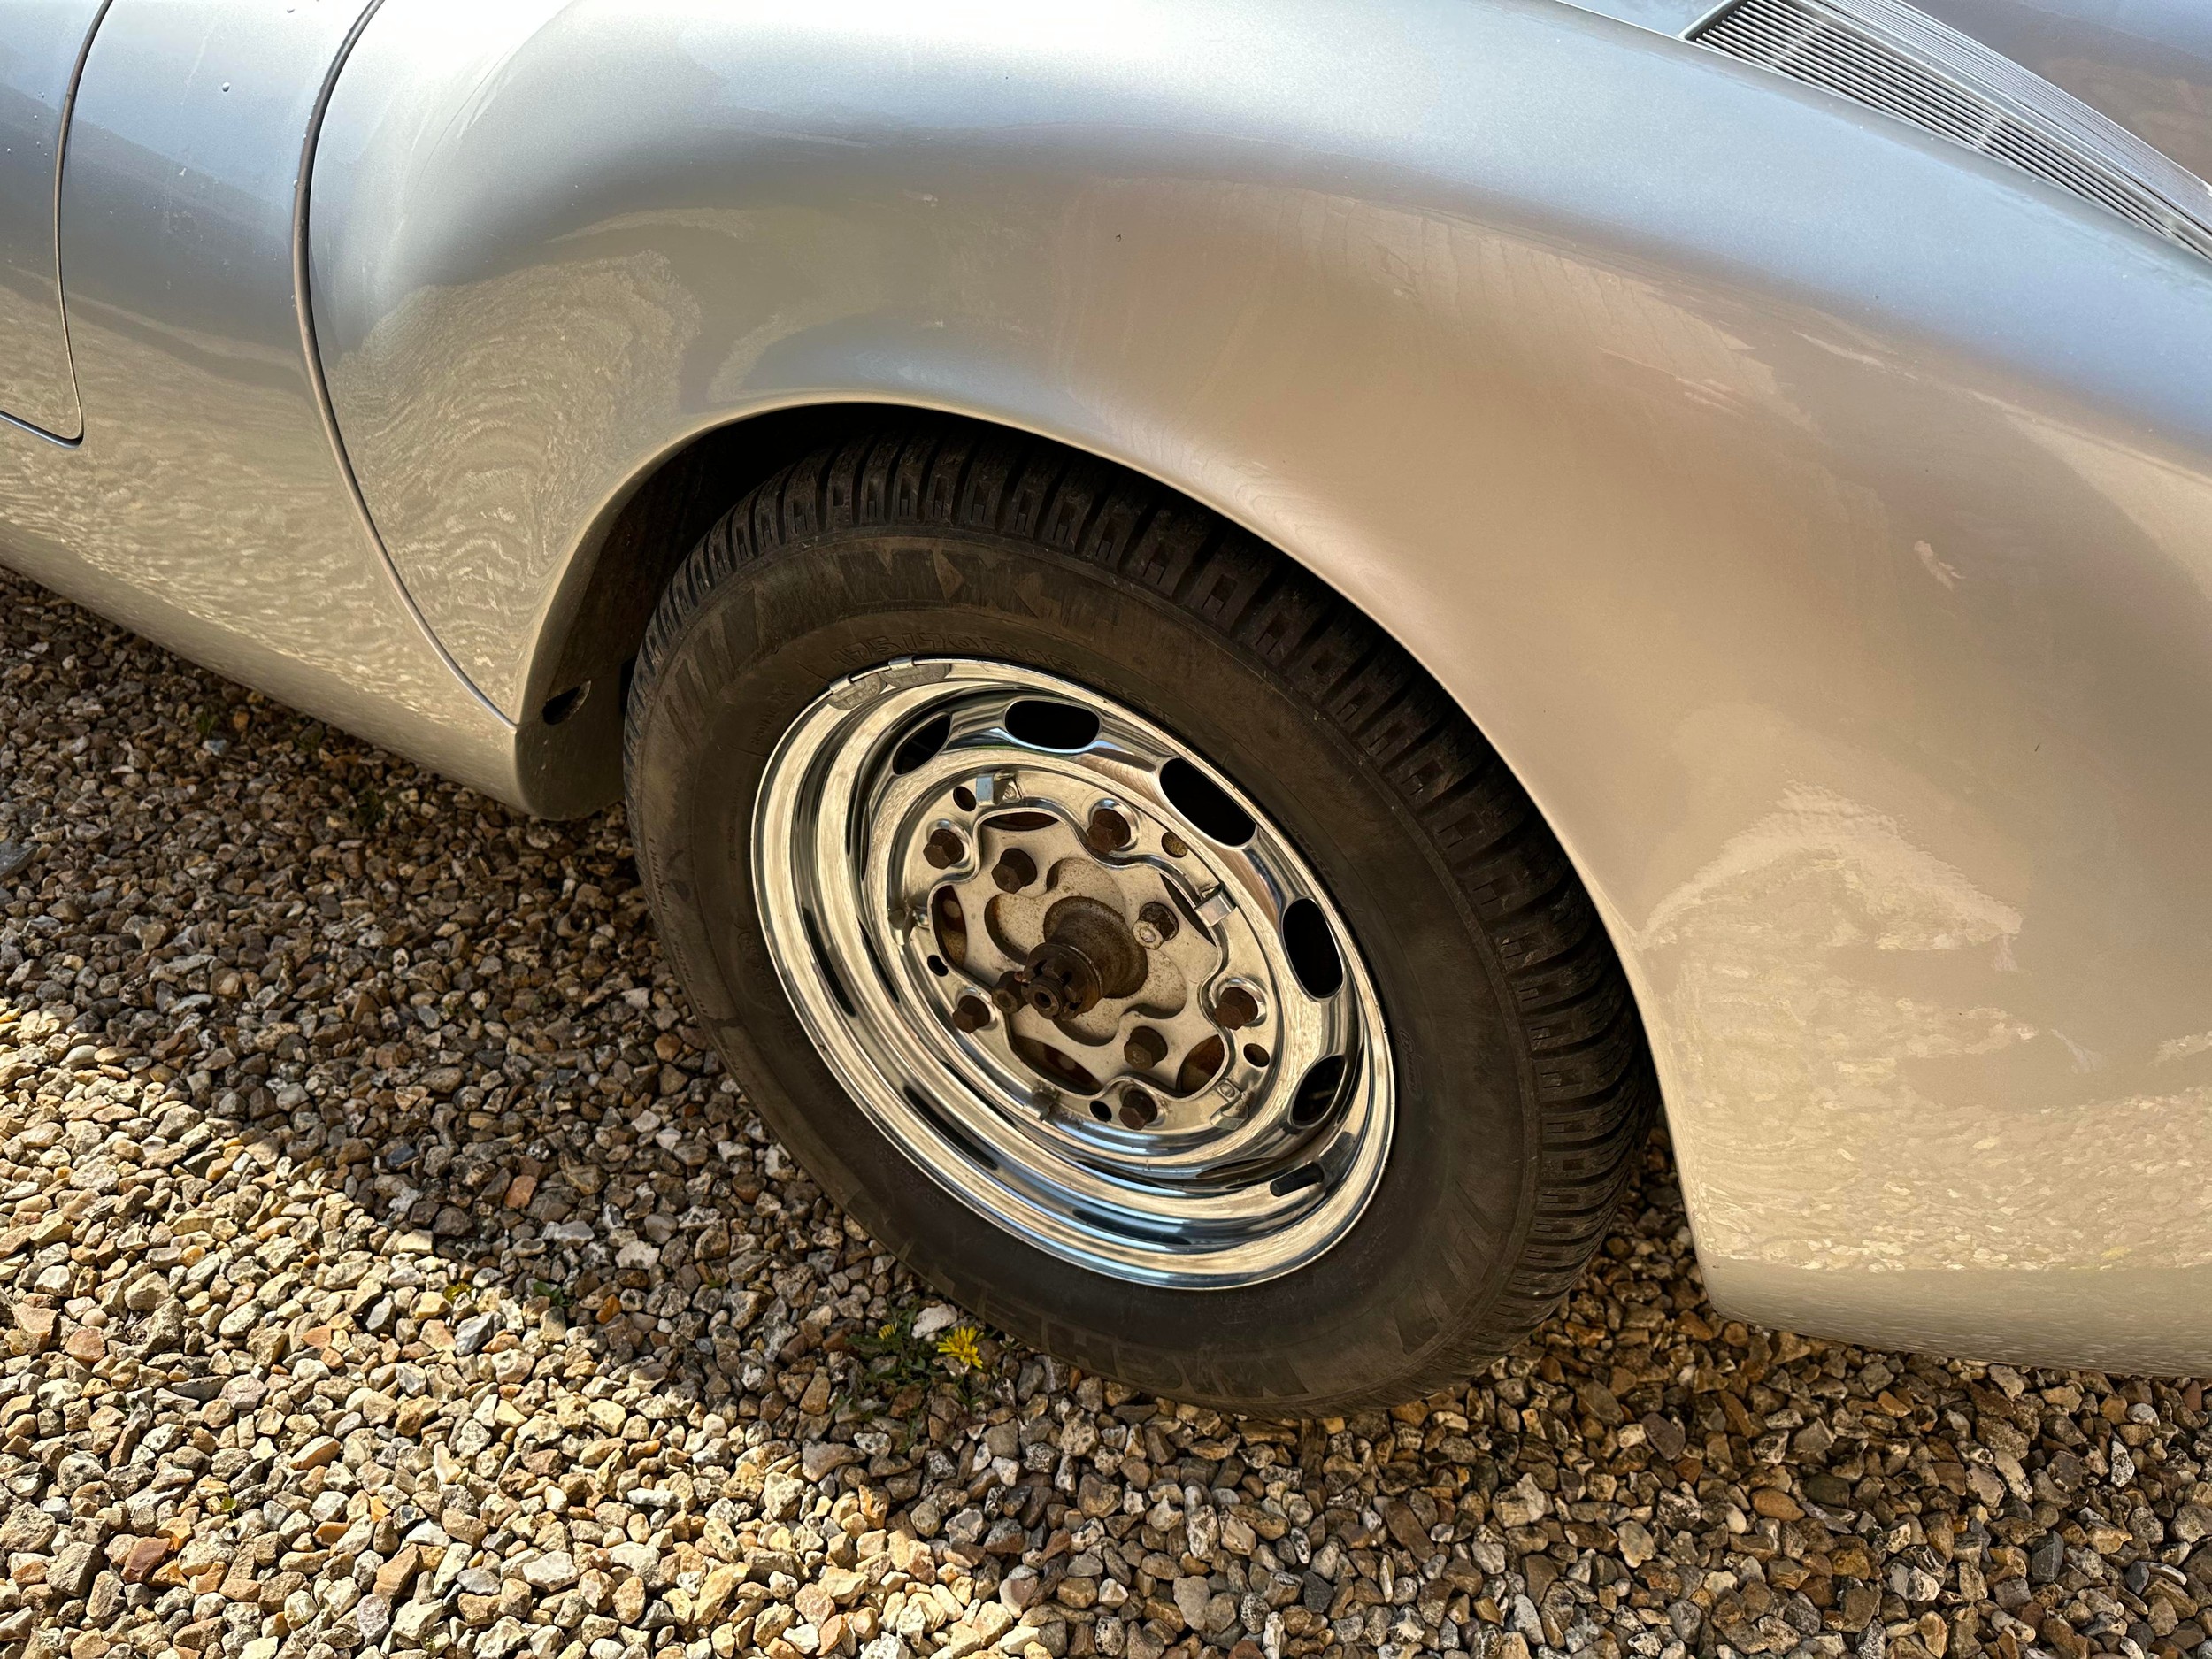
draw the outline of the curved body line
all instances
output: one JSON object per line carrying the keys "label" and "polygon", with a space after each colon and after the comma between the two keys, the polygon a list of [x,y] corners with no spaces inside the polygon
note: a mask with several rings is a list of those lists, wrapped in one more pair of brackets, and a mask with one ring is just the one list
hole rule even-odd
{"label": "curved body line", "polygon": [[[49,209],[53,227],[54,272],[58,296],[66,293],[61,260],[60,217],[64,172],[66,165],[72,122],[78,92],[98,30],[114,0],[104,0],[80,44],[62,106]],[[79,431],[74,436],[64,436],[0,410],[0,421],[31,436],[66,449],[74,449],[83,442],[84,419],[81,403],[75,388],[74,365],[70,346],[66,304],[62,307],[60,326],[63,364],[70,382],[70,398],[79,408]]]}
{"label": "curved body line", "polygon": [[480,689],[441,640],[422,612],[392,557],[368,508],[340,431],[315,334],[310,263],[310,212],[315,151],[332,96],[354,47],[380,10],[383,0],[371,0],[337,51],[326,73],[305,133],[294,203],[292,265],[303,358],[321,424],[364,536],[372,547],[397,600],[442,663],[484,710],[511,731],[516,723]]}

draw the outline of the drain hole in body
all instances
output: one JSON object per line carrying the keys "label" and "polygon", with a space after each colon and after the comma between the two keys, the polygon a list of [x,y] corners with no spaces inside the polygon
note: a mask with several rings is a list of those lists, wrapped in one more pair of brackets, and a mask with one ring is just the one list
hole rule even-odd
{"label": "drain hole in body", "polygon": [[588,680],[560,692],[546,701],[541,710],[541,722],[549,726],[561,725],[576,712],[588,695],[591,688],[591,682]]}

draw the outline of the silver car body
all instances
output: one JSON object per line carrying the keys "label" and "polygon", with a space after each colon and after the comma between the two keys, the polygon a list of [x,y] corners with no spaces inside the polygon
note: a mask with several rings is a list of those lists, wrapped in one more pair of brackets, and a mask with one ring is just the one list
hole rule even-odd
{"label": "silver car body", "polygon": [[[0,0],[0,116],[50,148],[1,162],[0,551],[10,564],[219,669],[534,811],[577,812],[612,796],[618,638],[593,606],[641,542],[624,508],[687,445],[815,406],[895,405],[972,413],[1115,459],[1206,502],[1317,571],[1410,648],[1499,747],[1548,816],[1600,906],[1641,1002],[1709,1290],[1742,1317],[1872,1341],[2123,1370],[2212,1367],[2212,261],[2015,168],[1686,38],[1705,8],[1666,0],[1187,0],[1078,6],[632,0],[111,0],[76,66],[94,4]],[[2212,24],[2197,0],[1929,0],[1926,9],[2093,105],[2177,166],[2212,167]],[[56,215],[19,217],[55,167],[73,86]]]}

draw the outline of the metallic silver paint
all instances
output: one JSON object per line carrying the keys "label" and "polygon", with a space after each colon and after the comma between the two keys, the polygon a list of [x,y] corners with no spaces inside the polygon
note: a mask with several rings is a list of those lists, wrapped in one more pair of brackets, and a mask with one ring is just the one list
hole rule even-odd
{"label": "metallic silver paint", "polygon": [[[361,35],[328,106],[311,190],[311,319],[296,280],[301,157],[362,0],[116,0],[86,64],[62,188],[60,255],[86,439],[78,450],[0,426],[0,557],[194,656],[511,800],[552,808],[590,792],[560,747],[488,711],[418,624],[349,491],[303,342],[310,326],[373,526],[444,649],[511,718],[543,693],[554,595],[608,505],[694,434],[778,407],[857,399],[972,411],[1093,450],[1186,489],[1306,562],[1401,638],[1486,728],[1560,831],[1626,961],[1655,1050],[1708,1282],[1725,1308],[1801,1329],[2116,1368],[2212,1365],[2212,914],[2201,833],[2212,803],[2212,278],[2194,258],[2000,166],[1681,42],[1667,0],[1608,0],[1642,27],[1544,0],[1196,0],[1075,8],[826,0],[802,11],[698,0],[388,0]],[[2203,172],[2208,52],[2196,0],[1930,0],[1930,7]]]}
{"label": "metallic silver paint", "polygon": [[2212,800],[2212,276],[2196,258],[2004,168],[1678,42],[1541,0],[913,8],[846,0],[791,10],[699,4],[447,6],[388,0],[338,88],[316,177],[315,305],[342,428],[391,554],[456,657],[511,712],[529,695],[539,622],[587,526],[658,457],[705,426],[793,403],[864,398],[972,411],[1110,456],[1190,492],[1307,562],[1399,636],[1479,720],[1532,789],[1596,895],[1640,995],[1709,1283],[1724,1307],[1788,1325],[2117,1367],[2212,1363],[2212,1301],[2170,1290],[2211,1270],[2212,1050],[2212,900],[2199,835]]}
{"label": "metallic silver paint", "polygon": [[68,449],[12,427],[0,427],[0,552],[15,566],[259,687],[504,795],[519,793],[512,730],[455,675],[410,608],[350,498],[324,419],[303,329],[294,263],[304,150],[326,81],[367,0],[113,0],[85,63],[71,127],[60,204],[61,250],[76,371],[87,417],[82,444]]}
{"label": "metallic silver paint", "polygon": [[63,317],[56,232],[56,204],[65,121],[78,69],[105,0],[9,0],[0,6],[0,413],[68,442],[82,431]]}
{"label": "metallic silver paint", "polygon": [[1561,0],[1581,10],[1663,35],[1686,37],[1698,24],[1723,8],[1730,0]]}

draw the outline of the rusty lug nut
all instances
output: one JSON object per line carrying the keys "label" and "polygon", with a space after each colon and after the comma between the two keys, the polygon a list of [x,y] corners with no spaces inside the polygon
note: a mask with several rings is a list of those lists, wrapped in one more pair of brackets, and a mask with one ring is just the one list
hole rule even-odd
{"label": "rusty lug nut", "polygon": [[1146,949],[1156,949],[1175,936],[1179,927],[1179,921],[1172,906],[1155,900],[1141,907],[1133,932],[1139,943]]}
{"label": "rusty lug nut", "polygon": [[1134,1069],[1146,1070],[1157,1065],[1167,1056],[1166,1040],[1158,1031],[1148,1026],[1138,1026],[1125,1041],[1124,1046],[1125,1059]]}
{"label": "rusty lug nut", "polygon": [[1217,1024],[1228,1030],[1235,1030],[1257,1023],[1260,1018],[1260,1010],[1257,1002],[1248,991],[1240,987],[1232,987],[1224,992],[1214,1004],[1213,1015]]}
{"label": "rusty lug nut", "polygon": [[995,885],[1002,891],[1010,894],[1019,891],[1035,879],[1037,873],[1036,864],[1030,855],[1019,849],[1009,849],[1001,855],[991,873]]}
{"label": "rusty lug nut", "polygon": [[1094,808],[1087,824],[1086,837],[1093,849],[1101,853],[1116,853],[1128,846],[1133,838],[1133,830],[1128,818],[1117,809],[1108,804],[1102,803]]}
{"label": "rusty lug nut", "polygon": [[1158,1116],[1158,1107],[1150,1095],[1142,1089],[1133,1086],[1121,1090],[1119,1118],[1124,1126],[1132,1130],[1141,1130],[1152,1123]]}
{"label": "rusty lug nut", "polygon": [[941,826],[929,835],[923,850],[926,861],[933,867],[941,870],[949,868],[960,862],[965,856],[965,844],[959,833],[949,826]]}
{"label": "rusty lug nut", "polygon": [[1018,992],[1014,987],[1002,982],[992,991],[992,1002],[1003,1013],[1010,1017],[1025,1005]]}
{"label": "rusty lug nut", "polygon": [[980,997],[971,994],[963,995],[956,1003],[952,1015],[953,1025],[962,1033],[972,1033],[987,1025],[991,1019],[990,1008]]}

